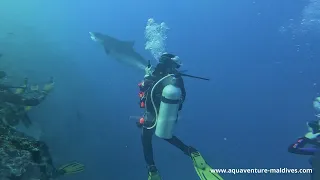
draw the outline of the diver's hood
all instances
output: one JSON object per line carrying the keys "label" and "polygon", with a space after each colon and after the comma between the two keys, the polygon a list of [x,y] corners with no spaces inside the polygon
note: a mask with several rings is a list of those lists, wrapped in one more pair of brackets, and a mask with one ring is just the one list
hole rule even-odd
{"label": "diver's hood", "polygon": [[168,53],[164,53],[164,55],[163,53],[159,59],[159,63],[164,64],[167,66],[177,68],[177,69],[181,67],[182,63],[180,60],[179,56],[177,56],[173,54]]}

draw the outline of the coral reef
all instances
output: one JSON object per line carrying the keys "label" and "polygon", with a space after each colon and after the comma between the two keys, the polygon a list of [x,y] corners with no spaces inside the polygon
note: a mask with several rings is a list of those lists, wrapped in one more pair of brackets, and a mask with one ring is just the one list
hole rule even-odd
{"label": "coral reef", "polygon": [[[13,128],[0,124],[0,180],[14,180],[18,178],[25,179],[30,179],[31,174],[26,171],[33,171],[38,168],[36,163],[35,165],[35,159],[40,153],[38,142],[32,138],[27,136],[22,133],[17,131]],[[34,173],[35,175],[39,173]]]}

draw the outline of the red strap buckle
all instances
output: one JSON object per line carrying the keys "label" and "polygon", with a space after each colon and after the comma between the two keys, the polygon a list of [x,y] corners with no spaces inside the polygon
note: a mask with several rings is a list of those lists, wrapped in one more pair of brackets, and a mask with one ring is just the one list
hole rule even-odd
{"label": "red strap buckle", "polygon": [[145,107],[145,103],[143,102],[144,101],[140,102],[140,107],[143,108]]}

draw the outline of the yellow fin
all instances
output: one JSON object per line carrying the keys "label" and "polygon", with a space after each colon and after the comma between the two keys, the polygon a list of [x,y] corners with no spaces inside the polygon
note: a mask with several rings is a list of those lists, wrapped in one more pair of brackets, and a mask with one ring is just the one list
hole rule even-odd
{"label": "yellow fin", "polygon": [[[15,94],[20,94],[24,93],[25,89],[23,88],[17,88],[15,92]],[[27,86],[22,86],[25,87]]]}
{"label": "yellow fin", "polygon": [[30,85],[30,90],[33,91],[38,91],[39,89],[39,85],[32,85],[31,87]]}
{"label": "yellow fin", "polygon": [[195,170],[198,175],[200,179],[201,180],[223,180],[223,178],[217,173],[213,172],[211,167],[208,165],[199,152],[194,152],[190,154],[193,161]]}
{"label": "yellow fin", "polygon": [[24,107],[25,111],[27,111],[31,110],[32,107],[30,106],[26,106]]}
{"label": "yellow fin", "polygon": [[83,164],[76,162],[71,162],[73,163],[66,164],[58,168],[59,172],[63,173],[61,174],[63,175],[72,174],[81,172],[85,170],[85,166]]}
{"label": "yellow fin", "polygon": [[44,85],[43,90],[44,91],[48,92],[52,90],[54,88],[54,84],[56,83],[52,82],[54,83],[51,83]]}

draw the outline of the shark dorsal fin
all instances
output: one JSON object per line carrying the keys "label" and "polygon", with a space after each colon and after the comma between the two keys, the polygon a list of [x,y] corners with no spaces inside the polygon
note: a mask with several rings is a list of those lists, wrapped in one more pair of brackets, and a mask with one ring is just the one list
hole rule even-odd
{"label": "shark dorsal fin", "polygon": [[124,44],[127,44],[125,45],[131,48],[133,48],[133,47],[135,43],[135,41],[123,41]]}

